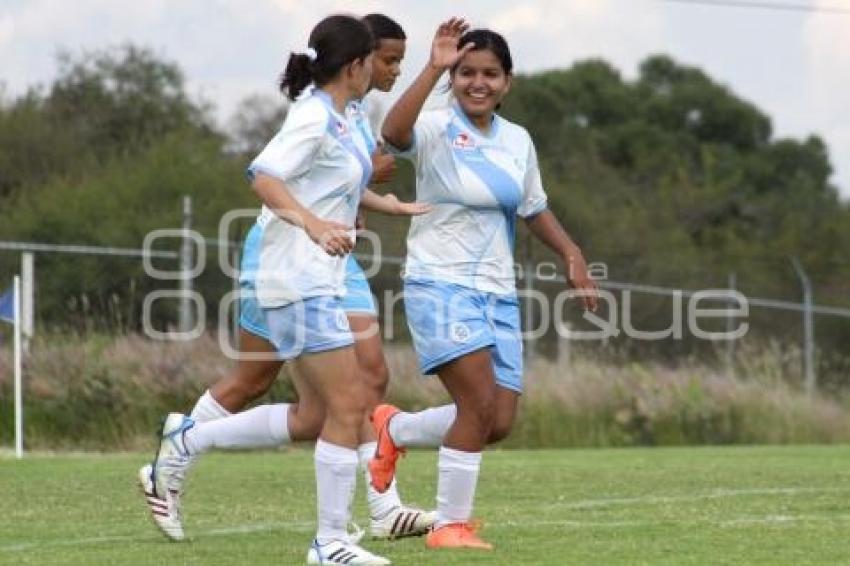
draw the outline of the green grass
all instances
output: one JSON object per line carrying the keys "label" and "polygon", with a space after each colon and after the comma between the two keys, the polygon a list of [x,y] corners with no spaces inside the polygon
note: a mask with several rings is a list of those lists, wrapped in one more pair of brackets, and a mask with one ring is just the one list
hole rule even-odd
{"label": "green grass", "polygon": [[[493,553],[426,551],[421,539],[365,543],[368,548],[392,558],[396,564],[737,564],[833,564],[850,562],[850,446],[754,447],[514,451],[493,451],[485,454],[475,514],[485,521],[484,536],[497,546]],[[145,455],[36,455],[19,462],[0,455],[0,565],[106,564],[275,565],[301,564],[314,529],[314,487],[311,450],[295,449],[286,452],[213,454],[201,461],[190,477],[186,499],[186,526],[191,542],[167,543],[150,524],[134,481],[136,470],[145,460]],[[433,503],[435,488],[435,453],[414,451],[400,465],[401,494],[408,502],[425,506]],[[360,492],[355,517],[362,526],[368,521]]]}

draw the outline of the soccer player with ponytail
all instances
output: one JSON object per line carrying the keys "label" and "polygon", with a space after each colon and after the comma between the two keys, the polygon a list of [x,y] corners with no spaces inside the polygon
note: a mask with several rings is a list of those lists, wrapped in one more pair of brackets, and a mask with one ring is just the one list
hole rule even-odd
{"label": "soccer player with ponytail", "polygon": [[[369,146],[347,111],[351,102],[362,98],[370,87],[374,39],[365,23],[349,16],[331,16],[321,21],[311,32],[306,51],[290,55],[280,87],[294,101],[282,128],[249,167],[252,187],[263,203],[263,209],[246,241],[240,283],[252,302],[253,312],[243,307],[241,327],[272,344],[277,358],[272,364],[291,361],[299,377],[301,399],[295,411],[270,404],[225,418],[200,423],[174,412],[164,422],[159,452],[152,465],[143,468],[139,476],[158,526],[172,538],[183,538],[179,499],[186,470],[192,457],[212,447],[239,448],[273,445],[293,436],[292,418],[309,405],[318,413],[321,424],[315,451],[318,516],[318,530],[306,557],[309,564],[390,564],[388,560],[364,550],[347,533],[368,401],[367,391],[359,375],[352,333],[344,306],[346,263],[354,243],[354,225],[359,203],[373,172]],[[426,212],[428,208],[389,201],[393,211],[405,214]]]}

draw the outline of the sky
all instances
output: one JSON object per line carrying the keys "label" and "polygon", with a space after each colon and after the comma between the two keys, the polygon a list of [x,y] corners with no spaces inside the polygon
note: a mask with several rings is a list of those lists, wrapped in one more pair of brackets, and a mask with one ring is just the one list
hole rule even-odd
{"label": "sky", "polygon": [[153,49],[157,55],[180,64],[186,75],[190,93],[214,103],[219,120],[225,124],[241,99],[254,93],[276,94],[275,83],[290,50],[303,51],[311,27],[327,14],[383,12],[398,21],[408,34],[408,56],[403,65],[402,88],[426,61],[431,38],[438,23],[452,15],[464,16],[475,26],[487,26],[504,34],[510,43],[517,72],[529,72],[566,67],[586,58],[602,58],[614,64],[628,80],[635,77],[638,64],[649,55],[665,52],[682,64],[697,66],[772,117],[775,137],[803,138],[815,132],[827,142],[835,172],[832,179],[845,199],[850,199],[850,32],[850,0],[748,0],[740,4],[808,5],[818,10],[784,10],[721,6],[669,0],[435,0],[424,2],[391,0],[139,0],[0,0],[0,76],[7,99],[23,93],[28,86],[50,83],[56,72],[56,54],[63,49],[78,52],[131,43]]}

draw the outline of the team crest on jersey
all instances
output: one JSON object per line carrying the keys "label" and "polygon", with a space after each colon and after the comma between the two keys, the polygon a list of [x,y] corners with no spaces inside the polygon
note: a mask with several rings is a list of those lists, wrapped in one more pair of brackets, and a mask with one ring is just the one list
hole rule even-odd
{"label": "team crest on jersey", "polygon": [[348,126],[343,122],[338,120],[337,122],[336,120],[336,128],[338,135],[343,136],[344,136],[348,134]]}
{"label": "team crest on jersey", "polygon": [[475,148],[475,140],[468,134],[464,132],[460,132],[454,139],[452,143],[453,147],[457,149],[470,150]]}

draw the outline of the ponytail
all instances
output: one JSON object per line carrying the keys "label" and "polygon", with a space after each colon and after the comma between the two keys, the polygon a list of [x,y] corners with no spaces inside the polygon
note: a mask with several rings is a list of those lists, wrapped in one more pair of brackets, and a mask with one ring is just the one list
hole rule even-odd
{"label": "ponytail", "polygon": [[288,96],[291,100],[295,100],[310,83],[314,81],[313,61],[311,61],[308,55],[301,53],[291,53],[285,69],[280,79],[279,86],[281,92]]}
{"label": "ponytail", "polygon": [[325,18],[315,26],[310,35],[306,53],[291,53],[279,83],[280,90],[292,100],[296,99],[311,82],[320,87],[334,79],[344,66],[356,60],[366,58],[374,48],[374,40],[370,31],[366,24],[351,16],[335,15]]}

